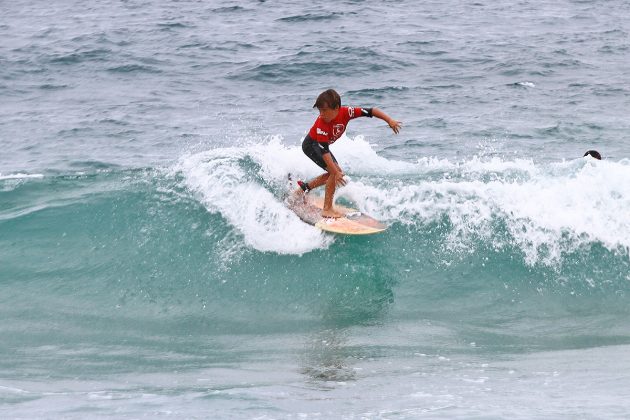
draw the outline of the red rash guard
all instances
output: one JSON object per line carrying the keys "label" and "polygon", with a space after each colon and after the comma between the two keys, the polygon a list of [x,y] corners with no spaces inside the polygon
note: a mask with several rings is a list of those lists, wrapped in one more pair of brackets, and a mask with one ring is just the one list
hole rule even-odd
{"label": "red rash guard", "polygon": [[330,123],[326,123],[319,115],[309,132],[309,137],[319,143],[332,144],[342,136],[346,129],[348,122],[353,119],[364,116],[372,117],[372,109],[366,108],[341,106],[337,115]]}

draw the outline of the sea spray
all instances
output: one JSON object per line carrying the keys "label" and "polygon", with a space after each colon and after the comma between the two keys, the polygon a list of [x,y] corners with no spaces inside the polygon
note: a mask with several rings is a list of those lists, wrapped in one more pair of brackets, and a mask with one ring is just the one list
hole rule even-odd
{"label": "sea spray", "polygon": [[[521,250],[525,264],[559,265],[565,255],[591,244],[600,244],[611,252],[627,257],[630,249],[630,228],[623,217],[630,205],[630,165],[628,161],[597,161],[587,158],[548,163],[538,163],[527,159],[505,160],[498,157],[483,158],[474,156],[467,160],[453,161],[446,159],[423,158],[414,163],[387,159],[377,154],[373,145],[358,137],[354,139],[345,137],[333,150],[352,182],[337,191],[338,200],[352,202],[361,209],[391,224],[424,226],[444,220],[449,222],[448,247],[473,250],[482,240],[496,247],[511,245]],[[242,234],[249,245],[259,250],[301,254],[313,249],[326,247],[332,239],[301,223],[282,203],[288,191],[285,181],[289,172],[305,179],[322,172],[304,156],[298,146],[285,146],[277,137],[264,143],[236,148],[216,149],[182,158],[176,169],[182,172],[185,185],[198,195],[209,211],[220,213]]]}

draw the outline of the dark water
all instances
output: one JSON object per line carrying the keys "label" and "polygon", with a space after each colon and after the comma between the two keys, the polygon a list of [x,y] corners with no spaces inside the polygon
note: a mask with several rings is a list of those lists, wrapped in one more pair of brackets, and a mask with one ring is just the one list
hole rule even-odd
{"label": "dark water", "polygon": [[[628,376],[630,265],[630,172],[628,128],[630,43],[626,23],[630,7],[624,2],[324,2],[182,2],[28,3],[19,1],[0,5],[0,305],[0,407],[6,418],[399,418],[616,418],[629,416]],[[386,233],[367,237],[329,236],[303,223],[284,205],[288,174],[309,179],[319,170],[303,155],[298,144],[317,114],[310,108],[319,91],[334,86],[348,105],[378,106],[405,124],[397,137],[380,120],[357,119],[333,150],[350,179],[338,198],[390,224]],[[602,162],[580,156],[593,147],[604,154]]]}

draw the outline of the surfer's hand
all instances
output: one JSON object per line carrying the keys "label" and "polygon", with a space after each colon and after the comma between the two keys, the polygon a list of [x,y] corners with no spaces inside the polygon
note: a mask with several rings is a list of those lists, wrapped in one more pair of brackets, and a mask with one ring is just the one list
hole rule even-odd
{"label": "surfer's hand", "polygon": [[377,108],[372,108],[372,116],[379,118],[386,122],[393,131],[397,134],[399,133],[402,123],[393,119],[381,110]]}
{"label": "surfer's hand", "polygon": [[343,173],[338,173],[335,177],[335,183],[336,187],[338,187],[345,186],[347,182],[346,181],[343,176]]}
{"label": "surfer's hand", "polygon": [[345,175],[342,171],[338,171],[335,175],[336,181],[336,185],[337,187],[344,186],[348,183],[344,177]]}
{"label": "surfer's hand", "polygon": [[387,122],[390,128],[397,134],[399,133],[402,124],[403,123],[392,119],[389,119]]}

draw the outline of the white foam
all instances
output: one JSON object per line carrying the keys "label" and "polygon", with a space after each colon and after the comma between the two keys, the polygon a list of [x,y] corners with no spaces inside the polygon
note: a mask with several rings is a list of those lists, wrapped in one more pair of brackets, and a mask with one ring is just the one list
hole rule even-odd
{"label": "white foam", "polygon": [[242,236],[247,245],[261,251],[267,251],[285,254],[301,254],[319,248],[326,248],[333,240],[318,229],[304,223],[291,211],[285,206],[282,199],[275,195],[260,182],[252,177],[244,161],[248,159],[259,165],[260,169],[256,175],[271,185],[285,185],[287,174],[290,170],[297,171],[309,161],[297,148],[287,148],[281,145],[279,139],[273,139],[267,144],[233,148],[216,149],[182,157],[176,169],[182,172],[186,186],[195,192],[210,212],[220,213]]}
{"label": "white foam", "polygon": [[337,159],[344,172],[349,173],[371,174],[394,173],[406,174],[407,173],[415,173],[418,169],[417,165],[407,162],[388,159],[377,154],[375,148],[376,144],[371,144],[360,135],[353,138],[349,138],[344,134],[335,144],[331,146],[331,150]]}
{"label": "white foam", "polygon": [[465,248],[471,246],[473,239],[482,237],[494,241],[496,246],[506,245],[495,234],[497,220],[504,223],[511,237],[511,243],[523,250],[527,263],[557,264],[565,253],[596,242],[613,251],[630,255],[630,225],[627,221],[630,211],[630,166],[629,162],[598,161],[588,158],[550,164],[535,164],[528,160],[505,161],[495,158],[485,161],[474,159],[449,165],[442,161],[435,162],[438,169],[451,171],[439,179],[405,183],[393,180],[387,186],[356,182],[346,189],[346,194],[364,210],[378,217],[410,224],[435,222],[446,214],[453,226],[449,246]]}
{"label": "white foam", "polygon": [[[427,224],[447,217],[453,227],[446,245],[454,249],[472,250],[480,238],[497,247],[508,245],[519,247],[528,264],[557,264],[565,253],[597,242],[610,250],[630,255],[630,225],[627,221],[630,207],[630,161],[597,161],[589,157],[553,163],[536,163],[531,160],[472,157],[461,161],[426,157],[405,161],[388,159],[378,154],[372,144],[359,135],[353,139],[344,137],[331,148],[351,181],[336,196],[349,198],[362,210],[390,223]],[[276,136],[262,143],[241,147],[218,149],[183,157],[179,165],[187,186],[199,195],[209,211],[221,213],[243,236],[246,243],[258,250],[282,253],[301,253],[328,246],[332,239],[300,221],[284,205],[277,192],[286,182],[287,172],[306,180],[323,172],[303,154],[300,146],[287,146]],[[259,167],[254,180],[239,161],[252,160]]]}
{"label": "white foam", "polygon": [[0,173],[0,180],[9,180],[18,179],[39,178],[43,178],[44,174],[32,174],[18,173],[14,174],[2,175],[2,173]]}

